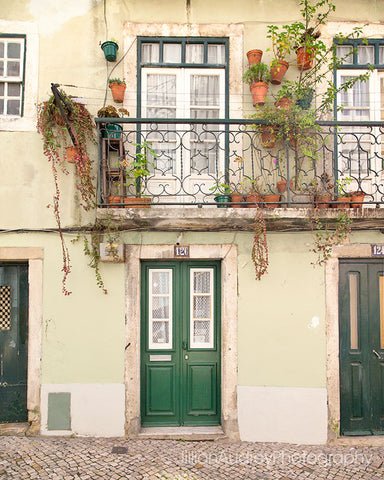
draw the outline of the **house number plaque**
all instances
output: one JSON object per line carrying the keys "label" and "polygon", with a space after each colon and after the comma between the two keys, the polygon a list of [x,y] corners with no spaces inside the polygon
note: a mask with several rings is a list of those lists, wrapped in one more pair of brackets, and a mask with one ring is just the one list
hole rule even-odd
{"label": "house number plaque", "polygon": [[384,257],[384,244],[372,244],[371,247],[371,255],[374,257]]}
{"label": "house number plaque", "polygon": [[178,258],[183,257],[189,257],[189,246],[181,246],[175,245],[174,248],[174,257]]}

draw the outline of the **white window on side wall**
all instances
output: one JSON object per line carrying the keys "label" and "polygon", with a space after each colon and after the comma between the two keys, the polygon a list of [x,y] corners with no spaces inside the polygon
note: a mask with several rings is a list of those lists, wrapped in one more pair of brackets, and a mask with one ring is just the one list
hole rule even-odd
{"label": "white window on side wall", "polygon": [[0,115],[15,116],[22,116],[23,110],[24,72],[25,48],[25,36],[5,36],[0,33]]}

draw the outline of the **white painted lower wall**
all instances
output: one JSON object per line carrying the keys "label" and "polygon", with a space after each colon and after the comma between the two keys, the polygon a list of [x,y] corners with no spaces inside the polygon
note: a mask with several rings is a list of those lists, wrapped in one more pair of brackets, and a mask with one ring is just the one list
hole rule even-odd
{"label": "white painted lower wall", "polygon": [[327,440],[327,392],[325,388],[268,387],[244,386],[238,386],[238,409],[240,438],[244,441],[293,443],[304,444],[325,444]]}
{"label": "white painted lower wall", "polygon": [[[124,384],[41,384],[41,435],[69,435],[111,437],[117,437],[124,436],[125,412],[125,389]],[[70,410],[71,420],[71,430],[47,430],[48,414],[48,393],[60,393],[67,392],[71,394]]]}

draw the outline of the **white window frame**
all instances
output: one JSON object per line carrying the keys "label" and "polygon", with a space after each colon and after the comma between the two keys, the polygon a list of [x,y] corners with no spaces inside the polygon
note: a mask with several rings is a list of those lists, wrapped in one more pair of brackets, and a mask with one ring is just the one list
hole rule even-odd
{"label": "white window frame", "polygon": [[[2,83],[4,87],[3,93],[0,97],[3,101],[3,113],[0,115],[5,115],[8,117],[18,118],[22,115],[23,107],[24,63],[25,49],[25,37],[0,36],[0,41],[4,46],[4,57],[0,58],[3,63],[3,75],[0,75],[0,83]],[[20,44],[20,54],[18,58],[12,59],[8,58],[8,44]],[[8,62],[15,62],[16,60],[19,64],[19,76],[7,76],[8,66]],[[19,114],[12,114],[8,113],[8,100],[19,100]],[[20,85],[20,94],[17,96],[9,96],[8,92],[10,84],[16,84]]]}
{"label": "white window frame", "polygon": [[[190,319],[189,317],[190,342],[189,349],[210,349],[214,348],[214,321],[215,317],[214,300],[214,268],[190,268]],[[194,296],[210,296],[210,318],[194,318]],[[196,342],[194,340],[194,321],[206,321],[208,320],[210,321],[209,336],[210,334],[210,343]],[[193,281],[195,272],[201,273],[204,272],[210,272],[210,283],[209,294],[205,294],[197,292],[194,292],[194,283]]]}
{"label": "white window frame", "polygon": [[[148,294],[148,345],[150,350],[171,350],[173,343],[173,277],[173,273],[172,269],[149,269]],[[152,288],[152,276],[154,272],[159,273],[165,272],[169,274],[169,290],[168,294],[158,294],[158,296],[169,296],[169,318],[165,319],[153,318],[153,295]],[[153,343],[153,321],[163,321],[168,322],[169,330],[169,342],[165,343]]]}
{"label": "white window frame", "polygon": [[39,54],[39,43],[37,25],[31,22],[24,22],[0,20],[0,30],[2,34],[13,35],[18,35],[22,34],[26,36],[25,41],[25,61],[22,63],[25,64],[24,79],[23,110],[23,116],[7,115],[0,115],[0,131],[36,131],[36,106],[38,102],[38,76]]}

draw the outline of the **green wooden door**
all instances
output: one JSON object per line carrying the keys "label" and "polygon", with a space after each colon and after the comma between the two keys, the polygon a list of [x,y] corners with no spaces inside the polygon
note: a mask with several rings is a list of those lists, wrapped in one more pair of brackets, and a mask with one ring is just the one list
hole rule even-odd
{"label": "green wooden door", "polygon": [[384,262],[375,260],[349,261],[345,260],[340,262],[339,314],[340,318],[340,372],[341,434],[346,435],[379,435],[384,434]]}
{"label": "green wooden door", "polygon": [[0,423],[15,422],[27,422],[27,373],[28,321],[28,266],[20,264],[0,264]]}
{"label": "green wooden door", "polygon": [[141,375],[141,417],[143,426],[219,425],[221,416],[220,396],[220,262],[203,262],[181,261],[179,262],[143,262],[142,270]]}

